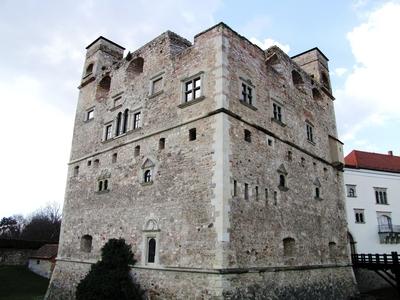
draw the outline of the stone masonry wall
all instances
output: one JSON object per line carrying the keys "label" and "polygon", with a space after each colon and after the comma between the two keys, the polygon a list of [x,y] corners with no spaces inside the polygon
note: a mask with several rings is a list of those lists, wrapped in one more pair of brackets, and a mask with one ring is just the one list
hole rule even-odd
{"label": "stone masonry wall", "polygon": [[[266,63],[266,56],[272,53],[263,51],[238,35],[224,24],[219,24],[196,36],[193,44],[171,32],[166,32],[123,59],[123,49],[103,39],[97,40],[88,49],[84,70],[93,62],[93,73],[83,75],[76,115],[57,264],[53,273],[47,299],[73,299],[76,285],[89,269],[90,265],[100,258],[100,249],[108,239],[122,237],[130,244],[138,262],[131,272],[148,291],[150,299],[278,299],[288,297],[303,299],[316,295],[330,299],[342,299],[354,293],[352,272],[346,266],[348,259],[345,241],[345,221],[342,191],[342,174],[330,165],[328,135],[337,136],[332,102],[325,96],[318,102],[311,98],[311,79],[279,49],[275,49],[279,64],[273,68]],[[104,141],[105,124],[115,124],[116,115],[126,109],[130,111],[127,133]],[[194,75],[201,76],[202,98],[183,104],[183,82]],[[239,102],[242,79],[252,84],[255,92],[254,108]],[[278,99],[284,106],[286,127],[271,121],[272,99]],[[146,241],[149,236],[157,239],[156,263],[146,263]],[[290,236],[296,240],[295,253],[284,258],[282,240]],[[301,73],[305,81],[303,86],[292,86],[288,73],[292,67]],[[305,141],[305,119],[314,124],[315,146]],[[278,188],[278,170],[283,165],[287,175],[287,191]],[[111,79],[111,90],[99,97],[99,84],[108,75]],[[131,64],[139,57],[143,58],[143,72],[131,73]],[[80,240],[85,234],[92,237],[91,251],[83,251]],[[155,94],[151,93],[152,80],[162,77],[162,90]],[[141,111],[141,127],[133,130],[133,112]],[[314,183],[317,177],[321,186],[321,199],[314,199]],[[108,191],[98,192],[98,180],[108,179]],[[143,171],[152,169],[152,183],[143,183]],[[249,200],[243,200],[244,182],[249,185]],[[189,130],[196,127],[196,140],[189,141]],[[251,132],[251,143],[244,141],[244,128]],[[94,108],[94,119],[86,120],[87,111]],[[159,149],[159,140],[165,138],[165,149]],[[235,196],[233,183],[237,183]],[[258,198],[254,194],[258,186]]]}

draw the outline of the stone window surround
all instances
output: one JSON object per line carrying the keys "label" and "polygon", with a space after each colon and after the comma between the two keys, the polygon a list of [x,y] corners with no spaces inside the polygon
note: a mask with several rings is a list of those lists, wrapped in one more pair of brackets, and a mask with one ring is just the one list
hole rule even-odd
{"label": "stone window surround", "polygon": [[[204,71],[200,71],[193,75],[181,79],[181,102],[178,106],[179,108],[183,108],[199,102],[205,99],[205,73]],[[200,77],[200,82],[201,80],[200,87],[200,97],[197,98],[186,102],[185,99],[185,85],[187,82],[192,80],[196,78],[196,77]]]}
{"label": "stone window surround", "polygon": [[[148,157],[146,157],[143,161],[143,162],[138,174],[140,183],[143,186],[152,185],[154,182],[155,176],[158,168],[156,166],[153,159],[151,159]],[[150,171],[151,177],[150,181],[146,182],[144,176],[147,171]]]}
{"label": "stone window surround", "polygon": [[[115,130],[112,130],[112,137],[108,139],[106,139],[106,127],[111,124],[114,129],[117,123],[116,117],[112,120],[105,123],[104,125],[102,142],[108,142],[126,135],[132,132],[136,132],[142,128],[143,120],[143,111],[141,106],[135,108],[131,110],[129,110],[128,117],[128,122],[127,131],[124,133],[120,133],[117,137],[115,134]],[[138,128],[133,128],[134,124],[134,116],[136,113],[140,113],[140,119]],[[124,112],[126,108],[125,109],[121,109],[119,112],[123,113]],[[123,122],[123,120],[122,119],[120,126],[122,126]]]}
{"label": "stone window surround", "polygon": [[[375,196],[375,204],[380,205],[389,205],[388,200],[387,188],[381,187],[373,187]],[[377,195],[378,192],[378,197]],[[380,194],[381,192],[382,194]],[[382,195],[382,197],[380,196]]]}
{"label": "stone window surround", "polygon": [[[365,224],[365,215],[364,211],[366,210],[362,209],[354,208],[354,219],[356,224]],[[357,219],[357,214],[360,214],[362,217],[362,221],[360,218],[358,222]]]}
{"label": "stone window surround", "polygon": [[[239,97],[239,102],[247,107],[248,107],[253,110],[257,110],[256,106],[255,108],[256,101],[256,97],[255,86],[251,81],[250,79],[246,79],[240,76],[239,77],[239,89],[238,93]],[[242,86],[243,84],[247,86],[246,87],[251,89],[252,90],[251,95],[252,96],[251,100],[251,104],[246,101],[242,99]]]}
{"label": "stone window surround", "polygon": [[[102,141],[104,142],[108,141],[113,140],[114,136],[113,127],[114,127],[113,125],[114,121],[110,121],[106,123],[105,123],[103,127],[103,137]],[[110,126],[111,124],[111,136],[109,137],[107,137],[107,127]]]}
{"label": "stone window surround", "polygon": [[[143,237],[142,254],[141,261],[143,266],[150,266],[159,265],[160,233],[161,231],[158,225],[158,223],[155,219],[151,218],[152,219],[148,219],[142,231],[143,233]],[[148,243],[151,238],[155,239],[156,243],[155,255],[155,259],[154,263],[149,263],[148,260]],[[150,229],[149,225],[151,221],[152,223],[150,224],[154,224]]]}
{"label": "stone window surround", "polygon": [[[164,77],[165,71],[162,71],[158,73],[150,78],[149,93],[148,98],[150,99],[159,95],[163,93],[164,85]],[[154,83],[159,80],[161,80],[161,90],[155,93],[154,92]]]}
{"label": "stone window surround", "polygon": [[[93,120],[94,118],[95,110],[95,106],[93,106],[91,107],[87,109],[86,109],[84,117],[84,122],[89,122]],[[90,113],[92,113],[92,117],[90,118],[89,119]]]}
{"label": "stone window surround", "polygon": [[[354,184],[346,184],[346,193],[347,197],[354,198],[358,197],[357,196],[357,192],[356,185]],[[353,189],[354,193],[355,194],[351,195],[350,190]]]}
{"label": "stone window surround", "polygon": [[[286,126],[285,121],[284,107],[283,103],[282,103],[274,98],[272,98],[272,107],[271,111],[272,115],[271,116],[271,120],[276,123],[283,127],[285,127]],[[280,109],[281,118],[280,120],[274,117],[274,110],[273,108],[274,104],[281,108]]]}
{"label": "stone window surround", "polygon": [[[305,121],[306,126],[307,142],[308,142],[313,145],[316,145],[314,137],[314,125],[308,120]],[[309,133],[310,131],[311,138],[309,138]]]}

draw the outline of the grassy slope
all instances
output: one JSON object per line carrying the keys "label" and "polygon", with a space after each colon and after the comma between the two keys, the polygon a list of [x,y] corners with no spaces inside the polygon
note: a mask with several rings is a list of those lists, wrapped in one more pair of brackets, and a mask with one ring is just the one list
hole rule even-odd
{"label": "grassy slope", "polygon": [[26,267],[16,266],[0,266],[0,300],[35,300],[42,299],[46,291],[48,284],[49,280],[45,278],[39,276],[29,271]]}

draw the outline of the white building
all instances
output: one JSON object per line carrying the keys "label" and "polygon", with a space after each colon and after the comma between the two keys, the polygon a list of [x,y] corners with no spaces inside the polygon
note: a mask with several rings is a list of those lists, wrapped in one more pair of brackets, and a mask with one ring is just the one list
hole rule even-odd
{"label": "white building", "polygon": [[394,156],[391,150],[388,154],[379,154],[354,150],[345,157],[344,181],[346,186],[346,205],[349,234],[350,243],[352,247],[352,252],[361,253],[389,253],[393,251],[400,252],[400,156]]}

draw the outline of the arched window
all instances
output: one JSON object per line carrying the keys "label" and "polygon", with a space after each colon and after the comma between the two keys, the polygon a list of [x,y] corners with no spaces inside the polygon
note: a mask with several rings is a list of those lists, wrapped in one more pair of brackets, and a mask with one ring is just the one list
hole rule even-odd
{"label": "arched window", "polygon": [[313,88],[312,91],[312,95],[314,100],[322,100],[322,96],[318,89],[317,88]]}
{"label": "arched window", "polygon": [[155,262],[156,250],[156,242],[155,238],[149,238],[148,241],[147,261],[149,263],[153,263]]}
{"label": "arched window", "polygon": [[379,227],[379,231],[382,232],[391,232],[392,230],[392,221],[391,217],[390,217],[386,215],[380,215],[378,219]]}
{"label": "arched window", "polygon": [[98,191],[102,191],[103,189],[103,181],[99,181],[98,184]]}
{"label": "arched window", "polygon": [[108,190],[108,180],[106,180],[108,179],[104,180],[104,190]]}
{"label": "arched window", "polygon": [[88,235],[85,235],[81,237],[81,243],[80,247],[81,251],[89,253],[92,249],[92,236]]}
{"label": "arched window", "polygon": [[87,75],[91,73],[92,73],[94,64],[92,63],[87,66],[85,75]]}
{"label": "arched window", "polygon": [[123,118],[122,133],[126,133],[127,132],[128,122],[129,110],[127,109],[124,111]]}
{"label": "arched window", "polygon": [[315,189],[315,198],[320,198],[320,189],[321,188],[317,187]]}
{"label": "arched window", "polygon": [[121,134],[121,126],[122,118],[122,114],[120,111],[117,116],[116,125],[116,129],[115,133],[117,137],[118,136]]}
{"label": "arched window", "polygon": [[111,83],[111,77],[109,76],[105,76],[99,83],[97,89],[96,95],[96,99],[99,99],[107,96],[110,89]]}
{"label": "arched window", "polygon": [[140,147],[138,144],[135,148],[134,152],[134,156],[136,157],[140,155]]}
{"label": "arched window", "polygon": [[295,241],[293,238],[289,237],[284,239],[283,240],[284,256],[286,257],[290,257],[295,256]]}
{"label": "arched window", "polygon": [[159,150],[161,150],[165,148],[165,138],[160,138],[159,143]]}
{"label": "arched window", "polygon": [[334,258],[336,257],[336,243],[334,242],[329,242],[329,246],[328,244],[329,250],[329,258],[333,259]]}
{"label": "arched window", "polygon": [[144,173],[144,182],[147,183],[152,181],[152,177],[151,170],[146,170]]}
{"label": "arched window", "polygon": [[348,195],[350,197],[355,197],[355,192],[354,188],[349,188]]}
{"label": "arched window", "polygon": [[136,76],[143,72],[144,60],[143,58],[139,57],[137,57],[131,61],[126,71],[127,73],[128,79],[132,79]]}
{"label": "arched window", "polygon": [[299,72],[295,71],[297,70],[292,70],[292,80],[294,85],[296,85],[303,84],[304,82]]}

